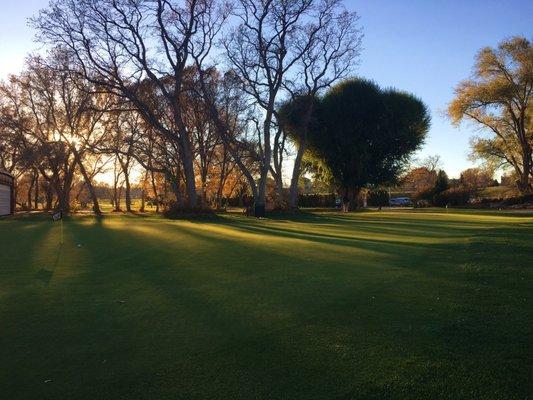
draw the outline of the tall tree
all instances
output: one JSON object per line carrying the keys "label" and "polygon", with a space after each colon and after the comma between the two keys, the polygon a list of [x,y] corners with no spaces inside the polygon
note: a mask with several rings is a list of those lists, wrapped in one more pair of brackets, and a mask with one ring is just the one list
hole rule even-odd
{"label": "tall tree", "polygon": [[11,173],[17,178],[28,169],[28,164],[26,158],[27,152],[29,145],[25,136],[28,126],[28,120],[21,119],[17,116],[20,112],[16,107],[20,104],[17,98],[17,91],[13,90],[14,84],[0,82],[0,170]]}
{"label": "tall tree", "polygon": [[448,189],[449,187],[449,179],[445,171],[443,170],[439,170],[437,176],[435,183],[434,189],[434,193],[437,194],[442,192]]}
{"label": "tall tree", "polygon": [[[307,148],[309,131],[316,129],[319,99],[312,94],[296,96],[281,105],[277,112],[279,122],[284,134],[297,146],[297,153],[294,161],[293,172],[291,178],[289,197],[289,208],[293,209],[297,208],[298,191],[298,181],[303,171],[304,155]],[[279,172],[275,175],[281,175],[281,154],[275,154],[274,166]]]}
{"label": "tall tree", "polygon": [[360,190],[366,185],[393,182],[403,170],[410,156],[422,143],[429,128],[430,118],[426,107],[420,100],[409,94],[392,90],[382,90],[372,82],[360,79],[355,79],[336,85],[325,95],[320,104],[318,122],[316,128],[309,132],[309,146],[312,153],[324,162],[343,197],[344,209],[349,210],[357,207]]}
{"label": "tall tree", "polygon": [[39,57],[30,57],[27,62],[27,68],[20,83],[26,92],[28,100],[27,104],[35,120],[36,124],[45,125],[54,140],[58,140],[66,146],[74,159],[76,168],[82,176],[93,202],[93,209],[97,215],[101,213],[97,196],[92,183],[93,174],[86,163],[89,154],[87,145],[96,137],[100,121],[105,110],[105,97],[100,97],[92,93],[92,89],[85,80],[81,79],[78,74],[71,74],[68,55],[59,51],[53,51],[47,59]]}
{"label": "tall tree", "polygon": [[[32,22],[40,33],[42,40],[65,49],[70,53],[75,61],[75,70],[80,71],[85,79],[130,102],[144,119],[167,141],[178,148],[180,168],[183,172],[187,194],[186,203],[188,207],[196,207],[197,201],[193,151],[190,132],[186,128],[181,100],[186,67],[192,56],[199,56],[198,52],[210,51],[201,45],[207,33],[227,15],[226,9],[215,0],[196,1],[192,0],[53,0],[48,8],[42,11]],[[144,82],[149,83],[157,92],[159,103],[152,102],[153,96],[145,97]]]}
{"label": "tall tree", "polygon": [[[70,207],[70,194],[77,164],[71,148],[63,141],[53,118],[58,114],[52,112],[57,101],[57,97],[53,95],[53,79],[33,80],[34,76],[27,70],[18,76],[10,76],[10,85],[0,87],[0,95],[2,95],[7,113],[3,114],[4,121],[9,120],[9,125],[16,126],[23,138],[23,156],[26,170],[37,169],[54,190],[56,195],[59,207],[68,213]],[[59,117],[59,121],[62,125],[63,118]],[[41,88],[40,84],[44,82],[45,86]]]}
{"label": "tall tree", "polygon": [[127,212],[132,212],[131,183],[130,173],[133,165],[135,146],[140,139],[139,137],[142,131],[140,118],[139,114],[133,111],[129,110],[130,111],[116,112],[109,116],[106,121],[105,139],[98,149],[101,152],[106,152],[113,155],[120,166],[125,186],[125,203]]}
{"label": "tall tree", "polygon": [[65,65],[69,63],[64,53],[55,51],[47,58],[35,56],[27,58],[24,71],[19,76],[12,76],[10,85],[1,85],[0,90],[3,106],[0,124],[8,129],[12,137],[11,146],[15,143],[18,149],[14,154],[22,155],[25,169],[31,170],[33,177],[29,192],[34,189],[34,196],[38,201],[39,179],[37,172],[55,189],[59,205],[67,213],[70,206],[70,193],[76,172],[81,174],[85,185],[92,198],[94,211],[100,213],[97,197],[92,182],[95,174],[99,171],[100,163],[98,157],[94,157],[89,153],[87,145],[97,134],[99,123],[105,109],[105,105],[98,96],[92,94],[87,82],[70,73]]}
{"label": "tall tree", "polygon": [[[298,0],[294,1],[258,0],[237,0],[235,13],[238,23],[225,38],[223,43],[230,66],[240,81],[243,90],[251,100],[251,106],[257,108],[255,127],[257,156],[259,165],[259,176],[255,198],[255,212],[257,216],[263,216],[265,210],[268,174],[272,172],[272,161],[274,150],[279,155],[283,150],[280,146],[283,132],[276,121],[276,109],[280,100],[287,95],[287,91],[296,88],[291,83],[301,78],[303,74],[312,81],[314,76],[316,82],[321,73],[329,76],[330,68],[323,68],[327,62],[321,64],[317,61],[322,57],[330,58],[332,50],[325,39],[330,38],[334,42],[333,36],[325,34],[327,30],[336,26],[335,19],[339,14],[340,2],[336,0]],[[339,53],[344,51],[345,41],[341,42]],[[339,66],[344,65],[342,56],[338,56]],[[326,84],[326,78],[316,85]],[[342,14],[347,20],[351,14]],[[273,173],[281,173],[279,169]]]}
{"label": "tall tree", "polygon": [[[290,94],[291,101],[296,101],[300,110],[299,122],[293,128],[291,135],[296,146],[296,151],[291,175],[288,204],[290,209],[297,209],[298,186],[302,171],[302,162],[307,146],[307,135],[313,121],[316,103],[313,99],[336,82],[349,76],[357,65],[362,41],[362,34],[358,26],[359,16],[354,12],[349,12],[345,10],[340,0],[330,0],[317,4],[319,15],[314,25],[318,28],[315,35],[308,40],[305,35],[296,45],[303,50],[302,57],[298,59],[295,66],[298,79],[289,79],[284,82],[284,86]],[[274,177],[281,176],[285,136],[278,140],[274,144],[275,170]],[[288,134],[283,130],[283,135]]]}
{"label": "tall tree", "polygon": [[497,48],[486,47],[477,54],[473,78],[460,83],[455,90],[456,97],[449,105],[448,112],[453,122],[457,124],[466,119],[472,122],[490,134],[473,139],[473,152],[475,156],[490,160],[495,160],[514,169],[519,178],[517,184],[520,191],[529,193],[532,189],[533,169],[532,151],[533,139],[533,107],[530,102],[533,89],[533,47],[530,41],[521,36],[502,41]]}

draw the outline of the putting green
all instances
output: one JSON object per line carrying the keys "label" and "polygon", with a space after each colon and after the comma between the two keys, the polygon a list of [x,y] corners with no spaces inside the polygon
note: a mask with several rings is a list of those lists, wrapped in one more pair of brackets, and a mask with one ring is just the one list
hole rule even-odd
{"label": "putting green", "polygon": [[531,394],[531,307],[533,252],[533,213],[423,210],[343,214],[326,211],[264,220],[228,215],[207,220],[173,221],[154,216],[71,217],[64,220],[64,245],[59,246],[59,224],[41,216],[0,219],[0,397],[8,399],[460,399],[524,399]]}

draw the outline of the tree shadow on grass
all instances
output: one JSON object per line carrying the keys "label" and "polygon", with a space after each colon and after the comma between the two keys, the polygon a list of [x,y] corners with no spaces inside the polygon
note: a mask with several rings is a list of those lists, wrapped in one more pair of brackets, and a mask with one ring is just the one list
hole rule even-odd
{"label": "tree shadow on grass", "polygon": [[[453,297],[457,294],[441,283],[461,279],[450,275],[438,280],[414,281],[409,269],[425,269],[434,274],[436,254],[465,250],[465,244],[405,242],[398,233],[391,240],[352,238],[316,232],[301,233],[285,228],[266,226],[260,221],[219,221],[206,224],[142,219],[135,225],[121,219],[92,224],[74,220],[70,233],[83,243],[82,254],[81,272],[57,284],[57,317],[48,325],[55,328],[41,342],[40,353],[46,356],[35,369],[48,369],[58,384],[41,387],[41,394],[93,399],[104,393],[107,398],[198,398],[243,399],[399,398],[407,391],[426,398],[458,395],[465,391],[489,394],[504,390],[519,394],[516,384],[526,380],[524,373],[513,374],[513,383],[505,382],[505,358],[493,369],[476,341],[492,348],[494,343],[509,342],[509,332],[470,332],[458,325],[448,303],[431,302],[432,311],[428,312],[428,301],[438,289]],[[306,258],[316,245],[322,246],[314,259]],[[390,277],[396,267],[404,272]]]}
{"label": "tree shadow on grass", "polygon": [[[333,296],[320,297],[317,285],[295,287],[294,282],[266,281],[249,266],[256,279],[241,270],[242,265],[229,265],[231,285],[226,278],[219,279],[220,267],[214,262],[207,266],[191,266],[175,271],[166,260],[138,267],[139,260],[122,267],[129,278],[120,280],[118,285],[127,285],[128,281],[143,294],[145,301],[156,300],[135,318],[147,318],[156,329],[171,330],[175,337],[155,336],[171,350],[172,357],[163,356],[158,364],[148,363],[153,375],[132,377],[143,380],[151,380],[152,390],[165,390],[194,398],[194,392],[205,398],[281,398],[286,396],[311,398],[319,393],[323,396],[336,396],[347,392],[358,379],[353,370],[353,366],[376,357],[377,336],[370,341],[365,340],[365,331],[351,325],[346,318],[339,318],[333,327],[330,312],[340,302],[358,302],[369,295],[372,285],[358,286],[357,295],[347,288]],[[150,349],[139,345],[140,336],[121,331],[123,351],[130,352],[130,362],[143,365],[137,358]],[[220,248],[238,244],[232,239],[217,239],[202,233],[191,233],[192,228],[178,226],[177,230],[187,232],[183,240],[192,240],[189,235],[198,236],[209,247],[215,242]],[[339,359],[344,347],[351,348],[356,343],[365,343],[370,353],[357,356],[359,360]],[[133,247],[150,246],[157,238],[143,238],[128,229],[115,232],[126,237]],[[157,321],[152,314],[171,313],[186,325]],[[255,245],[239,242],[242,251],[255,250],[258,259],[272,254],[268,251],[259,251]],[[105,268],[114,267],[112,262],[103,265],[99,258],[94,264],[99,265],[94,273],[103,274]],[[138,387],[140,383],[121,376],[120,388],[124,384]],[[348,331],[338,345],[341,350],[335,350],[336,334]],[[124,321],[124,316],[118,311],[113,320],[134,323],[132,319]],[[300,259],[282,256],[289,265],[299,263]],[[113,235],[101,238],[114,246]],[[268,272],[276,275],[282,268],[273,267]],[[131,298],[126,302],[140,306],[137,300]],[[269,296],[279,297],[273,303]],[[324,326],[324,315],[329,322]],[[359,385],[366,384],[363,377]],[[326,367],[330,372],[323,374]],[[320,304],[313,304],[316,298]]]}
{"label": "tree shadow on grass", "polygon": [[[54,263],[49,263],[50,258],[42,252],[48,251],[49,245],[47,242],[56,227],[49,218],[45,218],[40,215],[32,215],[34,216],[20,218],[18,217],[0,222],[0,274],[4,288],[9,287],[9,288],[18,289],[22,286],[31,285],[33,277],[41,281],[49,279],[45,275],[49,276],[54,267]],[[43,259],[35,260],[36,255],[41,255]],[[43,246],[47,247],[43,250]],[[36,265],[37,261],[40,265]]]}

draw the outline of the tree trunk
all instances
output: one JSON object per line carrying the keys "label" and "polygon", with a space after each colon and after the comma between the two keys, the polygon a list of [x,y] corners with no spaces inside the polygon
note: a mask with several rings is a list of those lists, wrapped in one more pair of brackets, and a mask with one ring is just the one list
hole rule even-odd
{"label": "tree trunk", "polygon": [[284,134],[282,129],[278,128],[278,129],[275,135],[273,148],[272,153],[272,166],[270,169],[271,174],[274,179],[275,185],[275,208],[282,209],[286,207],[285,198],[283,188],[283,155],[285,139],[286,135]]}
{"label": "tree trunk", "polygon": [[146,191],[146,187],[147,177],[148,171],[145,171],[144,175],[141,182],[142,182],[141,193],[141,205],[139,211],[140,212],[144,213],[145,211],[145,207]]}
{"label": "tree trunk", "polygon": [[256,198],[254,200],[254,208],[255,206],[254,215],[256,217],[265,217],[266,211],[266,202],[267,182],[269,167],[268,165],[261,166],[261,171]]}
{"label": "tree trunk", "polygon": [[183,208],[185,204],[184,201],[180,188],[179,176],[174,176],[168,172],[164,175],[166,175],[166,179],[170,186],[176,198],[176,202],[177,202],[179,208]]}
{"label": "tree trunk", "polygon": [[181,143],[183,167],[183,171],[185,179],[186,193],[187,193],[186,200],[186,206],[189,208],[195,208],[197,205],[197,197],[196,188],[194,167],[193,162],[193,158],[191,150],[191,145],[188,138],[184,133],[181,140]]}
{"label": "tree trunk", "polygon": [[205,208],[207,203],[206,195],[207,191],[207,172],[208,172],[206,168],[201,168],[201,174],[200,178],[201,182],[201,203],[200,203],[202,208]]}
{"label": "tree trunk", "polygon": [[81,173],[83,177],[91,198],[93,203],[93,209],[94,213],[98,215],[102,215],[101,208],[100,210],[98,199],[95,190],[88,173],[84,166],[79,153],[73,146],[72,148],[75,156]]}
{"label": "tree trunk", "polygon": [[120,205],[119,192],[118,186],[121,172],[121,167],[119,170],[118,165],[118,158],[116,155],[115,157],[113,169],[113,212],[117,212],[121,211]]}
{"label": "tree trunk", "polygon": [[129,179],[129,174],[125,174],[125,193],[126,211],[128,212],[132,212],[132,206],[131,208],[132,203],[131,196],[131,187]]}
{"label": "tree trunk", "polygon": [[343,188],[342,211],[347,212],[359,209],[360,207],[359,196],[360,198],[361,188],[360,187],[356,187],[352,188]]}
{"label": "tree trunk", "polygon": [[151,180],[152,188],[155,200],[156,209],[156,213],[159,213],[159,198],[157,190],[157,186],[155,182],[155,178],[154,173],[153,171],[150,171],[151,175]]}
{"label": "tree trunk", "polygon": [[31,176],[27,194],[27,211],[31,211],[32,209],[32,192],[34,184],[34,178],[35,177]]}
{"label": "tree trunk", "polygon": [[308,131],[310,127],[312,115],[314,111],[314,102],[310,99],[311,101],[308,105],[304,117],[302,132],[300,134],[300,138],[299,145],[293,168],[290,187],[289,202],[289,206],[292,210],[298,208],[298,185],[301,173],[301,164],[307,147],[308,135]]}
{"label": "tree trunk", "polygon": [[45,190],[46,203],[45,207],[47,211],[48,211],[52,210],[53,206],[53,194],[52,187],[49,182],[47,183]]}
{"label": "tree trunk", "polygon": [[141,193],[141,205],[139,211],[139,212],[144,213],[145,211],[145,192],[144,188],[142,188]]}
{"label": "tree trunk", "polygon": [[531,153],[530,155],[526,149],[522,154],[523,162],[523,167],[520,173],[518,185],[519,189],[522,194],[527,194],[531,192],[531,185],[529,179],[532,167],[531,162]]}
{"label": "tree trunk", "polygon": [[220,172],[218,188],[217,187],[216,202],[216,207],[218,210],[222,209],[222,198],[223,190],[225,183],[227,175],[226,176],[227,162],[227,152],[225,148],[224,147],[223,159],[221,168]]}
{"label": "tree trunk", "polygon": [[67,188],[66,184],[62,189],[59,183],[58,194],[58,201],[59,209],[67,215],[70,211],[70,188],[67,189]]}
{"label": "tree trunk", "polygon": [[290,186],[289,201],[289,209],[298,209],[298,185],[301,172],[301,165],[302,161],[306,148],[306,140],[301,140],[294,163],[291,180]]}
{"label": "tree trunk", "polygon": [[216,208],[217,210],[221,210],[222,208],[222,183],[220,183],[219,186],[218,190],[217,188],[216,203]]}
{"label": "tree trunk", "polygon": [[267,182],[268,174],[270,169],[271,157],[270,129],[271,127],[272,113],[270,109],[274,108],[272,103],[267,112],[263,126],[263,147],[264,151],[261,168],[260,169],[260,176],[257,193],[255,201],[255,209],[254,216],[259,217],[265,217],[267,186]]}
{"label": "tree trunk", "polygon": [[361,197],[361,188],[359,187],[357,187],[353,189],[353,210],[357,210],[361,208],[362,208]]}
{"label": "tree trunk", "polygon": [[125,189],[125,195],[126,211],[130,213],[132,212],[131,186],[129,176],[129,170],[130,160],[129,156],[126,157],[126,161],[123,161],[117,153],[117,157],[123,174],[124,174]]}
{"label": "tree trunk", "polygon": [[244,201],[244,189],[242,186],[239,191],[239,207],[243,207],[245,206]]}
{"label": "tree trunk", "polygon": [[120,211],[120,202],[118,192],[118,183],[116,179],[114,181],[113,195],[114,209],[115,213],[116,212]]}
{"label": "tree trunk", "polygon": [[275,182],[276,188],[276,207],[280,209],[284,208],[285,204],[284,199],[283,186],[283,182],[281,173],[279,173],[274,175]]}
{"label": "tree trunk", "polygon": [[342,199],[342,208],[341,206],[342,212],[348,212],[350,208],[350,201],[349,194],[349,190],[348,188],[344,188],[343,190]]}
{"label": "tree trunk", "polygon": [[[118,193],[117,202],[120,206],[121,202],[122,194],[122,185],[118,186],[118,191],[117,191]],[[120,210],[122,211],[121,208]]]}
{"label": "tree trunk", "polygon": [[35,173],[35,180],[34,199],[34,205],[36,210],[38,210],[39,196],[39,176],[37,170]]}

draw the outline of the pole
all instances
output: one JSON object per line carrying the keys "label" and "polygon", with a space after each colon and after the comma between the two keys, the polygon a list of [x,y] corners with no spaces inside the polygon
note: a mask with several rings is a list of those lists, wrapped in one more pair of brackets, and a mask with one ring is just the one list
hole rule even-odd
{"label": "pole", "polygon": [[60,243],[62,246],[63,242],[63,218],[61,218],[60,223]]}

